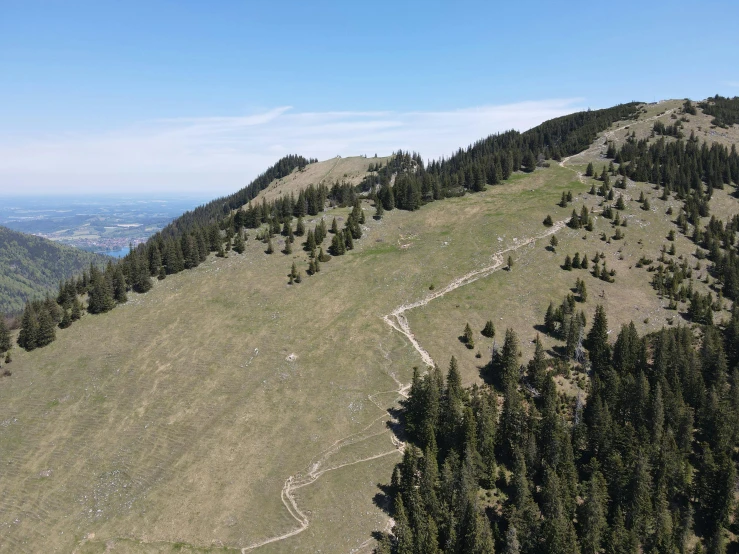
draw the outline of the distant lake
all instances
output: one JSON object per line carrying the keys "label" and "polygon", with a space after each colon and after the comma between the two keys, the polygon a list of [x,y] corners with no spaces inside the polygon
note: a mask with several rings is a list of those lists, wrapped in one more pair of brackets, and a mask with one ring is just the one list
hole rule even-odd
{"label": "distant lake", "polygon": [[108,251],[101,251],[96,253],[107,255],[116,258],[121,258],[128,254],[130,250],[129,247],[125,247],[118,250]]}

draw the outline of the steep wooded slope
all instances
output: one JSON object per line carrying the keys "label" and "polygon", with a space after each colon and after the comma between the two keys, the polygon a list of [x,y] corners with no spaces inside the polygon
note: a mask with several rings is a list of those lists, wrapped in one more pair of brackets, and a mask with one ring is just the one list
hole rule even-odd
{"label": "steep wooded slope", "polygon": [[0,314],[19,313],[28,299],[44,296],[49,293],[55,294],[60,281],[79,274],[91,264],[103,265],[109,258],[66,246],[38,237],[17,232],[0,226]]}

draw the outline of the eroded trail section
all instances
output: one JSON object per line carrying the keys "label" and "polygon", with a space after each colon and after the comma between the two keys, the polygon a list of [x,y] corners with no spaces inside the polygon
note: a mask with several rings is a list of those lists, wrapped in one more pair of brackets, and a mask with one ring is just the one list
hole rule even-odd
{"label": "eroded trail section", "polygon": [[[404,304],[394,310],[390,314],[383,316],[383,320],[391,327],[405,336],[417,351],[426,365],[432,368],[435,363],[431,356],[420,344],[413,333],[404,312],[426,305],[430,302],[445,295],[454,290],[488,276],[504,266],[504,255],[534,243],[536,241],[550,236],[563,228],[567,221],[563,220],[557,222],[545,232],[517,243],[492,255],[493,263],[480,269],[474,270],[455,279],[442,289],[432,292],[422,299],[415,302]],[[408,387],[407,384],[401,391]]]}
{"label": "eroded trail section", "polygon": [[[363,463],[394,454],[403,452],[405,444],[396,438],[386,424],[388,420],[386,409],[375,397],[388,394],[406,396],[402,390],[406,387],[391,375],[398,384],[398,389],[387,391],[378,392],[368,396],[369,400],[384,413],[380,416],[374,419],[363,429],[353,434],[336,441],[315,457],[309,464],[309,469],[304,473],[289,476],[286,480],[281,491],[281,500],[288,511],[298,524],[293,530],[249,545],[240,549],[243,554],[266,545],[287,539],[301,533],[310,526],[310,520],[298,507],[295,491],[312,484],[326,473],[346,467]],[[346,462],[336,465],[329,465],[329,460],[343,448],[384,434],[390,434],[393,449],[363,458]],[[373,429],[381,420],[383,423],[380,431]]]}

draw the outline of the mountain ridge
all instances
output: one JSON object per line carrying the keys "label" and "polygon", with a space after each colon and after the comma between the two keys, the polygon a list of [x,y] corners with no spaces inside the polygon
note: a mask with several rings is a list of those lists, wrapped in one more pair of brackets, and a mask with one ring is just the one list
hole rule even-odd
{"label": "mountain ridge", "polygon": [[[731,316],[725,299],[707,313],[704,300],[719,285],[711,260],[694,255],[709,250],[693,242],[692,224],[683,224],[679,182],[670,194],[607,168],[634,131],[649,146],[676,143],[672,135],[649,136],[656,120],[673,125],[672,112],[646,105],[640,122],[610,123],[585,149],[560,163],[535,157],[532,171],[513,171],[495,187],[488,183],[475,193],[476,165],[470,164],[469,183],[464,156],[447,163],[443,173],[465,192],[416,205],[416,190],[425,195],[419,160],[408,152],[387,166],[402,176],[398,190],[410,191],[392,208],[378,215],[380,195],[345,204],[339,202],[302,217],[306,232],[287,252],[290,232],[297,233],[294,216],[268,237],[273,217],[247,232],[243,253],[236,251],[236,234],[228,236],[237,212],[222,213],[219,234],[224,257],[207,255],[188,271],[173,272],[107,314],[84,316],[54,342],[33,352],[14,352],[13,375],[2,382],[0,398],[9,416],[0,431],[0,445],[12,461],[1,489],[0,521],[8,522],[0,550],[31,551],[39,544],[57,545],[60,550],[142,552],[172,549],[195,552],[218,546],[264,552],[369,549],[373,532],[392,528],[387,498],[393,467],[411,449],[396,416],[417,367],[428,359],[443,365],[454,355],[463,385],[484,385],[496,339],[479,331],[494,321],[499,345],[508,327],[519,333],[522,353],[530,355],[538,332],[554,374],[568,356],[564,325],[579,325],[570,312],[593,322],[597,304],[606,307],[612,325],[633,321],[639,334],[657,333],[661,327],[713,313],[717,323]],[[304,274],[311,259],[299,244],[322,225],[330,227],[335,217],[338,228],[319,241],[328,252],[327,241],[361,227],[351,249],[322,263],[318,273]],[[589,375],[577,369],[553,375],[562,406],[574,405],[578,394],[587,394]],[[736,214],[735,185],[727,183],[697,207],[715,213]],[[671,291],[685,259],[698,300],[684,301],[679,284]],[[556,303],[562,327],[543,330],[548,302]],[[498,507],[506,487],[480,490],[486,506]],[[718,225],[696,214],[702,230],[718,234]],[[470,154],[483,172],[484,145]],[[303,278],[289,285],[294,262]],[[392,329],[382,314],[405,320]],[[130,258],[129,272],[143,258]],[[579,268],[566,263],[576,253]],[[609,154],[609,141],[620,148]],[[590,261],[583,271],[582,252]],[[510,468],[501,465],[506,482]],[[264,254],[271,239],[273,254]]]}

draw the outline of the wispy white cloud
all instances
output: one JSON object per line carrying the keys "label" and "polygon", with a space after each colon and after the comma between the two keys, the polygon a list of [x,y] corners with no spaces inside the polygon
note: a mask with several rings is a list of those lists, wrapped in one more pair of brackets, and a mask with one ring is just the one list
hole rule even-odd
{"label": "wispy white cloud", "polygon": [[734,88],[739,88],[739,81],[726,81],[723,83],[727,86]]}
{"label": "wispy white cloud", "polygon": [[537,101],[436,112],[355,111],[351,112],[296,112],[287,106],[245,116],[170,119],[147,122],[94,135],[66,135],[14,143],[11,137],[0,137],[0,192],[136,192],[157,191],[196,192],[206,195],[227,193],[241,187],[283,155],[293,153],[325,160],[334,156],[386,154],[399,148],[418,151],[427,159],[448,155],[478,139],[499,131],[530,128],[548,119],[583,109],[579,99]]}

